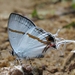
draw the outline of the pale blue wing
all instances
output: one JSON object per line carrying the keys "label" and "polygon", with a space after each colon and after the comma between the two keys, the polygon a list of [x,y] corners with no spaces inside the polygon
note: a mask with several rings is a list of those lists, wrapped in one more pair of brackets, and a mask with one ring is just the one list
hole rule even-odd
{"label": "pale blue wing", "polygon": [[35,27],[35,26],[32,21],[29,20],[29,19],[18,14],[12,13],[9,18],[8,25],[8,33],[10,42],[13,49],[14,50],[15,50],[17,46],[19,41],[26,32],[30,29]]}
{"label": "pale blue wing", "polygon": [[39,28],[35,28],[28,30],[26,33],[26,34],[24,34],[22,38],[20,40],[18,44],[18,46],[16,50],[15,49],[15,53],[20,57],[23,58],[27,57],[25,58],[29,58],[38,57],[40,54],[41,56],[44,49],[46,46],[46,44],[41,42],[38,40],[28,36],[27,33],[28,35],[28,33],[33,36],[35,36],[41,40],[43,41],[47,41],[46,38],[48,35],[48,33],[43,30]]}
{"label": "pale blue wing", "polygon": [[49,35],[51,35],[53,37],[50,33],[48,33],[42,29],[39,28],[34,25],[32,21],[27,18],[17,14],[12,13],[9,18],[8,26],[8,30],[9,38],[10,42],[15,54],[19,56],[17,57],[23,58],[27,57],[25,58],[31,58],[36,57],[40,55],[42,55],[42,53],[47,44],[43,43],[46,42],[47,42],[46,36],[47,37]]}

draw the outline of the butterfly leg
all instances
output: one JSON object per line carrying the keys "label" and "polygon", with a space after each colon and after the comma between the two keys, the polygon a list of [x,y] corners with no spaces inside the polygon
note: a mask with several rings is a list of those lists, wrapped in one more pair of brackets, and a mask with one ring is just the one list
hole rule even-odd
{"label": "butterfly leg", "polygon": [[18,58],[16,59],[19,64],[22,65],[22,60]]}
{"label": "butterfly leg", "polygon": [[[65,54],[65,52],[67,44],[65,41],[63,48],[62,46],[62,50],[60,51],[60,55],[62,58]],[[62,53],[62,51],[63,51],[63,52]]]}
{"label": "butterfly leg", "polygon": [[16,53],[12,50],[12,55],[15,56],[16,54],[17,58],[15,59],[15,63],[18,64],[22,65],[22,61]]}
{"label": "butterfly leg", "polygon": [[43,53],[47,51],[49,47],[49,45],[47,45],[42,52]]}
{"label": "butterfly leg", "polygon": [[[59,52],[61,57],[63,57],[65,54],[66,46],[67,44],[65,40],[64,41],[62,48]],[[62,44],[61,42],[60,45]],[[59,50],[58,47],[57,49]],[[61,40],[60,39],[60,41],[61,41]],[[59,47],[60,47],[60,46],[59,45]],[[63,51],[63,52],[62,53],[62,51]]]}

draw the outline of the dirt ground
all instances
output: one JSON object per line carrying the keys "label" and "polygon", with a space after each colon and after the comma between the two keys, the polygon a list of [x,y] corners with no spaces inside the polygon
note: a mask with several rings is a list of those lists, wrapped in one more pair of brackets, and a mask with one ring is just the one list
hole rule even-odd
{"label": "dirt ground", "polygon": [[[71,0],[67,1],[63,0],[61,2],[57,0],[10,0],[12,1],[8,0],[0,0],[0,75],[7,75],[7,72],[11,71],[7,68],[12,68],[12,65],[18,65],[18,62],[17,64],[13,64],[15,63],[15,57],[11,55],[10,51],[12,50],[12,49],[9,42],[7,30],[8,20],[10,13],[14,12],[17,13],[18,13],[29,18],[39,27],[43,29],[48,32],[51,32],[52,34],[56,33],[56,31],[60,28],[62,28],[60,32],[59,33],[59,37],[66,39],[75,40],[75,24],[72,28],[72,26],[69,28],[63,28],[63,26],[70,24],[75,22],[75,11],[73,14],[74,9],[72,9],[71,4],[72,6]],[[46,69],[43,69],[43,74],[32,74],[35,75],[75,75],[75,54],[70,51],[75,50],[75,44],[71,44],[73,43],[67,45],[66,50],[64,50],[61,48],[58,50],[53,50],[53,49],[46,53],[44,57],[45,58],[35,58],[32,60],[31,61],[33,67],[37,66],[39,70],[40,67],[44,67]],[[32,13],[34,10],[35,9],[36,9],[38,14],[38,16],[32,17]],[[30,61],[23,60],[23,63],[26,64],[30,64]],[[9,74],[12,75],[14,74]],[[15,75],[17,75],[16,73]]]}

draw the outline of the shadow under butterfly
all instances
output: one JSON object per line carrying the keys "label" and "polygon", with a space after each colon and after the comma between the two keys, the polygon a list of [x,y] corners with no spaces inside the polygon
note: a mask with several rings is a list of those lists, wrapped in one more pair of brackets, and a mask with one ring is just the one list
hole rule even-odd
{"label": "shadow under butterfly", "polygon": [[35,25],[32,21],[25,17],[21,15],[15,13],[11,13],[9,18],[8,25],[8,30],[9,40],[13,50],[12,51],[12,52],[15,56],[16,54],[18,58],[24,58],[28,59],[29,58],[40,57],[44,56],[45,52],[50,48],[50,49],[53,48],[57,49],[59,48],[61,44],[67,43],[71,43],[71,42],[75,43],[75,41],[73,40],[65,40],[61,38],[57,38],[59,30],[58,30],[56,34],[51,34],[50,32],[46,32],[46,31],[36,26]]}

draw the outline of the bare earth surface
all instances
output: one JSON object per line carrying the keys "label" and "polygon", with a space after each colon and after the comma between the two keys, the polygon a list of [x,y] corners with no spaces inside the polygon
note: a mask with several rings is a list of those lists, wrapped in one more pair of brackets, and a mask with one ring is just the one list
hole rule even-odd
{"label": "bare earth surface", "polygon": [[[69,12],[71,9],[71,1],[69,1],[65,2],[65,1],[55,3],[51,1],[53,0],[10,0],[12,1],[8,0],[0,0],[0,75],[18,75],[16,74],[12,74],[8,73],[11,71],[9,70],[13,68],[13,64],[15,66],[19,64],[17,63],[15,63],[15,57],[12,56],[10,52],[12,49],[9,42],[7,30],[8,18],[10,14],[11,13],[13,12],[18,13],[24,16],[26,16],[32,20],[33,20],[34,23],[41,28],[43,28],[45,30],[54,34],[58,29],[63,27],[64,26],[73,22],[75,22],[75,14],[60,15],[63,14],[65,12]],[[43,73],[42,75],[75,75],[75,54],[70,52],[73,50],[75,50],[75,44],[71,44],[73,43],[69,44],[68,43],[66,50],[64,50],[61,48],[58,50],[51,50],[45,54],[44,58],[33,58],[35,59],[31,60],[32,66],[37,68],[40,69],[38,68],[43,67],[46,69],[43,69]],[[75,40],[75,27],[71,27],[69,28],[63,28],[59,33],[59,37],[67,39]],[[31,14],[33,11],[36,6],[36,9],[38,14],[42,19],[33,18],[31,15]],[[30,62],[29,61],[23,60],[23,63],[26,64],[30,64]],[[35,74],[35,73],[32,75],[40,75],[42,74]]]}

